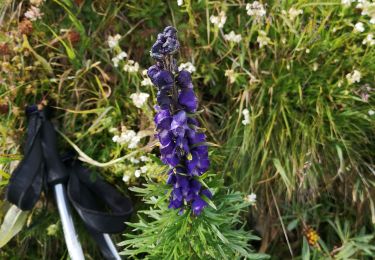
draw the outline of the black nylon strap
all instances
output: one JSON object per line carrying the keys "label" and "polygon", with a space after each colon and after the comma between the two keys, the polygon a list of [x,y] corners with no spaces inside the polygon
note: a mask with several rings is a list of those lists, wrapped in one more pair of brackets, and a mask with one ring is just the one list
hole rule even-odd
{"label": "black nylon strap", "polygon": [[48,120],[46,110],[39,111],[35,105],[27,108],[26,113],[28,117],[28,127],[27,136],[23,160],[19,164],[11,176],[6,195],[7,200],[16,205],[23,210],[29,210],[33,208],[40,196],[44,180],[46,177],[48,185],[54,185],[58,183],[67,183],[67,188],[68,198],[87,228],[93,239],[97,242],[103,255],[107,259],[112,259],[110,251],[101,234],[104,233],[118,233],[124,231],[126,222],[132,214],[132,204],[129,198],[123,196],[114,188],[102,179],[97,176],[95,179],[91,178],[89,170],[81,165],[78,161],[71,161],[67,160],[63,163],[57,151],[56,133],[52,123]]}

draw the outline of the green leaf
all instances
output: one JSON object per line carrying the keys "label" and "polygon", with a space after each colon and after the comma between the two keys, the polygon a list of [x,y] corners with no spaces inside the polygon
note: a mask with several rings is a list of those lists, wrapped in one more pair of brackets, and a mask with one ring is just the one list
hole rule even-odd
{"label": "green leaf", "polygon": [[296,228],[299,223],[299,219],[295,219],[289,223],[287,227],[287,230],[290,231]]}
{"label": "green leaf", "polygon": [[303,237],[303,241],[302,254],[302,260],[310,260],[310,252],[309,245],[305,237]]}
{"label": "green leaf", "polygon": [[12,205],[5,215],[4,220],[0,228],[0,248],[1,248],[9,242],[22,228],[27,218],[28,213],[27,211],[23,211],[16,207],[17,206]]}

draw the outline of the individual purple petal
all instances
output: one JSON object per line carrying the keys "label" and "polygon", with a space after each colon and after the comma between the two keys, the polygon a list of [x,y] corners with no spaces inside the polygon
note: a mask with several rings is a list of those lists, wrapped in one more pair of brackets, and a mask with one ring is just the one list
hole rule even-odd
{"label": "individual purple petal", "polygon": [[188,140],[186,138],[182,137],[178,137],[176,140],[176,145],[182,149],[186,154],[190,152],[190,148],[188,144]]}
{"label": "individual purple petal", "polygon": [[194,215],[200,215],[202,211],[207,205],[207,204],[203,199],[198,196],[197,196],[193,202],[192,205],[192,207]]}
{"label": "individual purple petal", "polygon": [[197,100],[195,96],[194,91],[191,89],[182,89],[180,93],[178,99],[179,104],[185,106],[188,112],[193,112],[196,110],[197,106]]}
{"label": "individual purple petal", "polygon": [[168,109],[160,109],[156,115],[154,119],[154,121],[158,129],[170,129],[170,125],[172,120],[172,118]]}
{"label": "individual purple petal", "polygon": [[183,71],[180,71],[178,76],[177,77],[177,82],[181,89],[182,88],[188,88],[193,89],[192,79],[191,78],[191,74],[187,71],[185,70],[181,70]]}
{"label": "individual purple petal", "polygon": [[190,182],[190,188],[193,193],[198,194],[202,186],[200,182],[198,180],[194,179],[193,178]]}
{"label": "individual purple petal", "polygon": [[157,96],[157,100],[159,104],[160,108],[164,109],[168,109],[169,108],[171,104],[171,100],[168,95],[168,94],[163,91],[159,90],[161,91],[158,91]]}
{"label": "individual purple petal", "polygon": [[180,157],[175,153],[171,153],[173,154],[167,154],[163,156],[164,161],[168,164],[173,167],[176,167],[180,162]]}
{"label": "individual purple petal", "polygon": [[170,208],[177,209],[183,206],[183,201],[177,200],[170,200],[170,203],[168,207]]}
{"label": "individual purple petal", "polygon": [[187,178],[188,177],[183,175],[177,174],[176,175],[176,181],[175,188],[179,188],[180,187],[185,188],[189,186],[189,182]]}
{"label": "individual purple petal", "polygon": [[196,131],[190,130],[192,131],[189,131],[187,135],[189,139],[189,144],[192,145],[196,144],[203,143],[206,141],[206,138],[204,133],[197,133]]}
{"label": "individual purple petal", "polygon": [[180,110],[177,114],[173,115],[173,120],[171,124],[171,129],[174,129],[185,124],[186,124],[187,118],[186,112],[184,110]]}
{"label": "individual purple petal", "polygon": [[165,129],[166,130],[161,130],[158,135],[159,143],[160,141],[161,145],[166,146],[172,142],[173,140],[172,141],[172,136],[169,130]]}
{"label": "individual purple petal", "polygon": [[167,180],[167,184],[171,184],[173,185],[176,181],[176,176],[173,172],[173,170],[170,170],[169,175]]}
{"label": "individual purple petal", "polygon": [[147,70],[147,74],[149,78],[150,78],[154,85],[155,84],[156,86],[155,80],[156,78],[155,77],[157,73],[161,70],[159,66],[158,65],[154,65],[152,66]]}
{"label": "individual purple petal", "polygon": [[174,83],[173,74],[172,76],[171,72],[164,70],[162,70],[160,71],[154,75],[154,83],[157,87],[161,88],[162,87],[166,87],[170,88]]}
{"label": "individual purple petal", "polygon": [[202,191],[201,194],[205,196],[210,199],[212,199],[213,196],[209,189],[206,189]]}

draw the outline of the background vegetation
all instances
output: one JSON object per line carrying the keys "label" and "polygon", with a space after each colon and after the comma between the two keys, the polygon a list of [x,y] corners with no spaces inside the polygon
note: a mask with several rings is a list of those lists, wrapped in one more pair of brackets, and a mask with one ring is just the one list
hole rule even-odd
{"label": "background vegetation", "polygon": [[[211,258],[262,257],[251,253],[253,248],[276,259],[371,259],[375,254],[375,188],[375,75],[375,4],[370,1],[316,1],[300,0],[260,1],[257,6],[253,1],[232,0],[220,1],[135,1],[78,0],[30,1],[1,0],[0,5],[0,134],[0,193],[2,198],[10,175],[22,156],[22,146],[26,123],[23,111],[26,104],[44,102],[56,108],[55,122],[62,135],[61,150],[74,149],[80,153],[80,157],[120,190],[133,196],[136,209],[142,210],[134,217],[125,237],[117,237],[123,244],[125,254],[141,258],[146,256],[167,258],[171,248],[186,258]],[[164,187],[166,168],[160,164],[154,138],[153,109],[156,92],[143,73],[153,62],[149,56],[149,50],[158,33],[168,24],[178,28],[181,47],[180,61],[191,70],[201,109],[200,120],[212,145],[209,152],[212,163],[208,178],[216,192],[213,201],[217,209],[207,208],[201,219],[194,221],[188,212],[182,216],[166,209]],[[32,212],[22,213],[0,199],[0,235],[7,231],[9,239],[22,228],[20,232],[4,246],[0,240],[1,258],[40,259],[66,258],[67,254],[56,209],[46,193]],[[101,257],[81,227],[81,239],[89,260]],[[168,219],[177,225],[164,229],[163,246],[153,250],[155,235]],[[148,93],[150,98],[138,106],[133,93]],[[184,225],[185,220],[195,224],[173,236],[173,230]],[[5,221],[7,212],[16,216],[12,228]],[[111,49],[108,41],[117,34],[121,36]],[[209,246],[221,243],[226,250],[219,252]],[[39,8],[40,13],[27,13],[32,6]],[[127,56],[114,60],[123,50]],[[229,239],[235,232],[239,233],[237,240]],[[196,248],[194,255],[185,248]],[[262,239],[255,242],[254,233]],[[236,205],[227,210],[225,205]],[[211,231],[212,225],[220,232]],[[184,244],[189,237],[192,243]]]}

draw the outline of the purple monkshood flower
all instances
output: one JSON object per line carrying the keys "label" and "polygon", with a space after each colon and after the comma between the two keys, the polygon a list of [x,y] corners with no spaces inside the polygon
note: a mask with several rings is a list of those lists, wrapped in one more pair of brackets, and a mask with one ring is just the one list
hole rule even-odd
{"label": "purple monkshood flower", "polygon": [[211,192],[203,187],[198,178],[200,176],[208,170],[210,163],[208,156],[208,151],[205,134],[199,131],[198,123],[194,116],[198,106],[198,102],[194,92],[192,80],[190,73],[185,70],[178,72],[176,61],[174,57],[178,50],[180,45],[177,38],[177,30],[169,25],[158,35],[157,39],[150,52],[152,57],[157,61],[156,65],[151,66],[148,70],[148,75],[153,83],[158,88],[157,97],[156,115],[154,119],[156,126],[157,135],[160,145],[161,160],[170,167],[167,183],[173,187],[170,197],[170,201],[169,208],[178,209],[182,212],[186,207],[190,207],[195,215],[199,215],[207,205],[206,200],[212,198]]}

